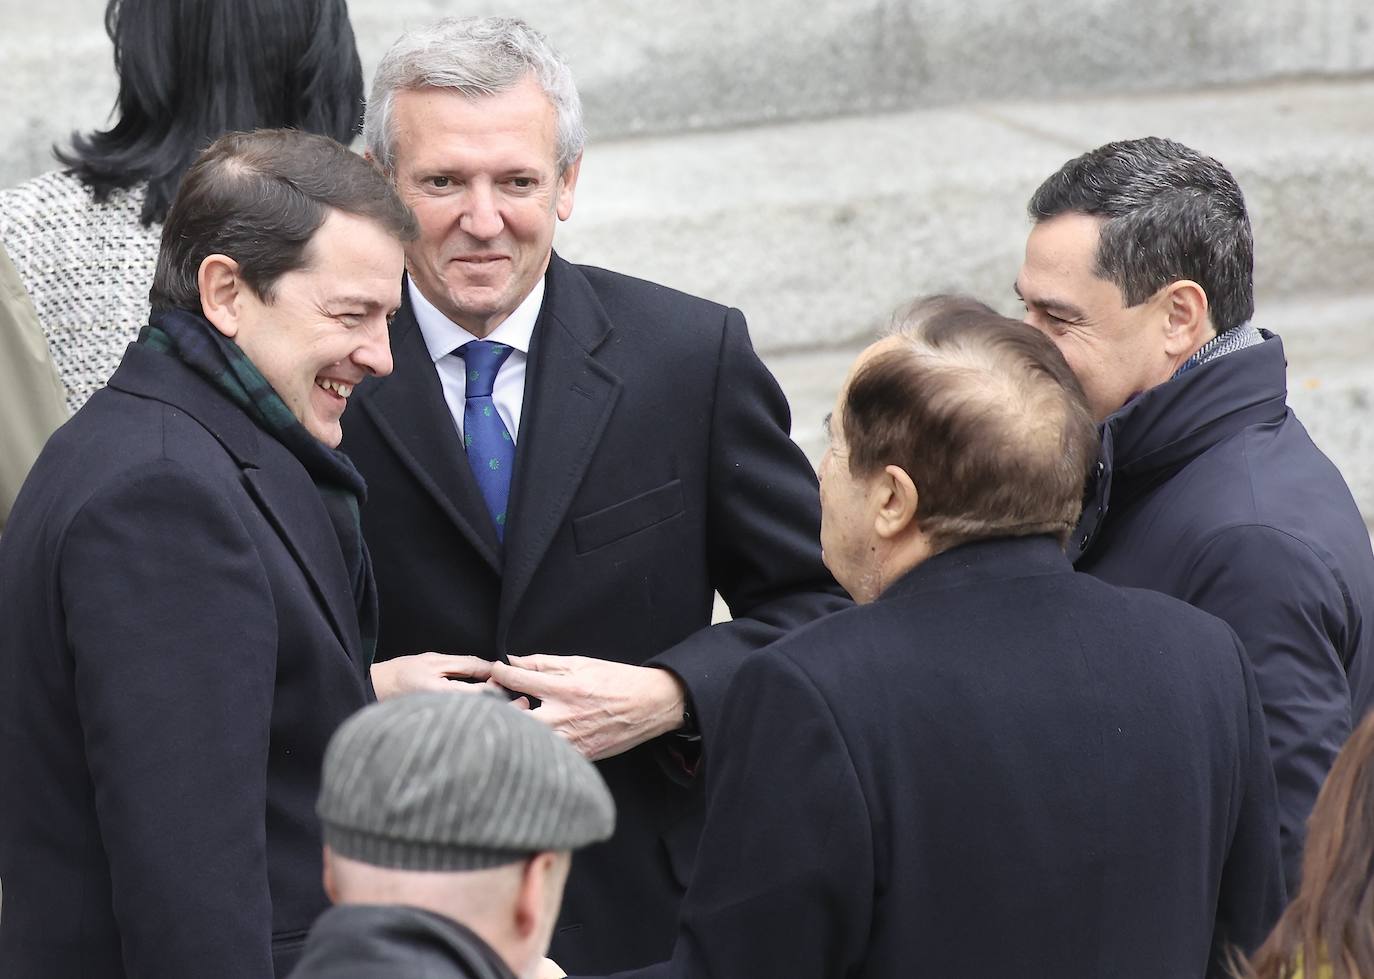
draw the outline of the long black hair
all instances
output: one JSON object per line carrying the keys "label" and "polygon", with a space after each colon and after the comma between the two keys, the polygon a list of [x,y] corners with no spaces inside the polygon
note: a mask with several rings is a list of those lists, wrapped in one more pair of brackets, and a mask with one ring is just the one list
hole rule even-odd
{"label": "long black hair", "polygon": [[119,80],[115,125],[88,135],[73,134],[71,152],[53,151],[93,192],[103,202],[113,190],[146,181],[148,188],[141,218],[145,225],[163,221],[183,175],[199,152],[222,133],[263,128],[297,128],[349,143],[361,128],[363,105],[363,76],[345,0],[109,0],[105,18]]}

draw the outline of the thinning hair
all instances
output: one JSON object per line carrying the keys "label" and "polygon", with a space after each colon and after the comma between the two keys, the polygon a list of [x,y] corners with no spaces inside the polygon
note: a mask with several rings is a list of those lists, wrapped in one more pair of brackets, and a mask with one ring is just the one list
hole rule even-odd
{"label": "thinning hair", "polygon": [[1079,517],[1087,474],[1097,458],[1098,434],[1080,385],[1052,342],[1024,324],[1002,317],[982,303],[966,297],[936,296],[918,300],[896,313],[891,333],[901,344],[869,360],[850,382],[841,414],[851,473],[863,477],[892,464],[908,473],[918,490],[917,520],[936,551],[979,538],[1051,534],[1065,544]]}
{"label": "thinning hair", "polygon": [[1174,281],[1189,280],[1199,283],[1206,295],[1212,325],[1218,334],[1245,323],[1253,314],[1253,239],[1242,191],[1229,171],[1218,161],[1172,140],[1152,137],[1109,143],[1069,161],[1037,189],[1028,205],[1029,216],[1038,223],[1065,213],[1078,213],[1103,218],[1096,258],[1096,274],[1120,287],[1127,306],[1137,306]]}
{"label": "thinning hair", "polygon": [[395,96],[400,91],[433,88],[454,90],[473,100],[509,91],[531,74],[556,111],[556,165],[560,175],[580,157],[586,140],[581,101],[569,68],[543,35],[519,19],[495,17],[446,18],[402,35],[384,56],[375,73],[364,122],[364,135],[369,154],[389,173],[395,169],[395,135],[392,130]]}
{"label": "thinning hair", "polygon": [[278,278],[308,263],[307,246],[333,209],[371,220],[401,242],[413,241],[418,235],[417,221],[384,176],[369,162],[328,137],[287,130],[227,134],[214,142],[189,169],[164,225],[157,265],[149,299],[153,311],[179,308],[199,313],[202,309],[198,285],[199,268],[207,255],[223,254],[237,261],[241,277],[260,299],[271,303]]}
{"label": "thinning hair", "polygon": [[1300,964],[1307,977],[1325,976],[1322,966],[1329,968],[1331,979],[1366,979],[1374,975],[1374,711],[1364,718],[1339,753],[1321,789],[1309,819],[1300,886],[1297,893],[1250,965],[1242,962],[1234,972],[1250,979],[1285,979],[1294,975]]}
{"label": "thinning hair", "polygon": [[113,190],[148,182],[140,220],[145,226],[164,220],[181,179],[195,158],[213,140],[226,132],[270,128],[295,128],[349,142],[361,130],[363,75],[345,0],[109,0],[105,16],[119,82],[115,123],[110,129],[72,137],[70,152],[55,148],[55,155],[91,188],[97,201],[104,201]]}

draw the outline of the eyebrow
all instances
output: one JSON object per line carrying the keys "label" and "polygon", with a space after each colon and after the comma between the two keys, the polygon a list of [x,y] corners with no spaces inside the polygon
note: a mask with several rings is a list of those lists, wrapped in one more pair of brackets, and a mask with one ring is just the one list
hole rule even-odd
{"label": "eyebrow", "polygon": [[334,296],[327,301],[329,305],[348,306],[360,306],[368,310],[383,308],[386,304],[368,297],[353,295]]}
{"label": "eyebrow", "polygon": [[1066,301],[1054,298],[1026,299],[1019,286],[1019,282],[1014,281],[1012,288],[1016,295],[1028,305],[1034,306],[1066,320],[1080,320],[1086,318],[1086,314],[1078,307]]}

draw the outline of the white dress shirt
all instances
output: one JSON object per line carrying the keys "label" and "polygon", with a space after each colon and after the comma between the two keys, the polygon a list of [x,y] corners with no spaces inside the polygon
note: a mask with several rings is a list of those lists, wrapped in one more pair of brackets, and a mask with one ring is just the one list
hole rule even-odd
{"label": "white dress shirt", "polygon": [[[510,346],[512,350],[498,372],[493,388],[493,400],[498,413],[514,441],[518,438],[528,355],[534,329],[542,304],[545,280],[541,277],[525,300],[485,339]],[[412,280],[407,278],[408,291],[414,315],[436,369],[457,432],[462,436],[466,394],[466,363],[456,352],[463,344],[479,339],[447,318],[423,296]]]}

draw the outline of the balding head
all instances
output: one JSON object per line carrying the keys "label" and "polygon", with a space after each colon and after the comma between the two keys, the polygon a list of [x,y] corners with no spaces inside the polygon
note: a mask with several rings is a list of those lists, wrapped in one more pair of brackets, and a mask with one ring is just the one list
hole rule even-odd
{"label": "balding head", "polygon": [[[1096,459],[1097,433],[1079,385],[1055,346],[1041,335],[969,298],[942,296],[919,300],[897,313],[891,335],[866,350],[852,370],[831,422],[832,446],[822,472],[827,563],[858,600],[872,600],[891,580],[932,554],[975,539],[1050,534],[1065,542],[1076,522],[1088,469]],[[910,493],[910,514],[900,503]]]}

